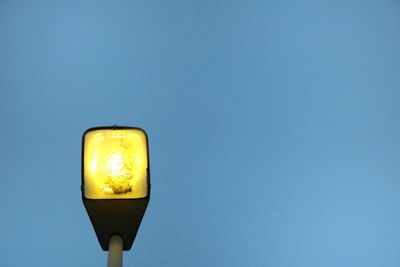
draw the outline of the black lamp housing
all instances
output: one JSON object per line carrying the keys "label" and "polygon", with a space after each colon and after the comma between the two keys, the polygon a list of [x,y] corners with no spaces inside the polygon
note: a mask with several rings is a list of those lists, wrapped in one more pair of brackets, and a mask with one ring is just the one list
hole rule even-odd
{"label": "black lamp housing", "polygon": [[99,130],[122,130],[129,129],[142,131],[146,137],[146,147],[148,152],[148,140],[147,135],[144,130],[135,127],[117,126],[110,126],[108,127],[97,127],[91,128],[85,131],[82,138],[81,184],[82,200],[96,234],[102,250],[108,251],[110,238],[114,235],[120,235],[123,240],[123,250],[126,251],[130,250],[134,241],[150,199],[150,173],[149,152],[147,155],[147,196],[142,198],[116,199],[90,199],[85,197],[84,164],[84,152],[85,138],[88,133]]}

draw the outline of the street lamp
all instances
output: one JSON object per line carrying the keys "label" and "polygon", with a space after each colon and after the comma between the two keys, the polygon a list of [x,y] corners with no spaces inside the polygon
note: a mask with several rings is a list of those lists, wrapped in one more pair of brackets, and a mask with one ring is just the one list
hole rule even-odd
{"label": "street lamp", "polygon": [[145,131],[139,128],[131,127],[112,126],[90,128],[84,132],[82,142],[82,181],[81,188],[83,202],[93,226],[101,247],[105,251],[109,251],[108,258],[108,267],[122,266],[122,250],[130,250],[138,230],[150,198],[150,174],[148,148],[148,140]]}

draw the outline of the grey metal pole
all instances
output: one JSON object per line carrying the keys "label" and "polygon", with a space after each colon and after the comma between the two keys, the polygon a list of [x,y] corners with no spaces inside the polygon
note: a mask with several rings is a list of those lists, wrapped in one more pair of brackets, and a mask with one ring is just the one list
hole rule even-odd
{"label": "grey metal pole", "polygon": [[117,235],[112,235],[109,242],[108,259],[108,267],[122,267],[123,263],[123,240],[121,236]]}

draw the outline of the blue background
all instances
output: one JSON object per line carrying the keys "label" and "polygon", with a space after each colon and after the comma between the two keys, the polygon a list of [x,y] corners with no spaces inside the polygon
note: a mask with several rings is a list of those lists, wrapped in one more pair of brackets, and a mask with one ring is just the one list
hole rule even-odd
{"label": "blue background", "polygon": [[80,189],[81,134],[89,127],[116,124],[142,127],[147,130],[150,140],[152,175],[152,198],[133,248],[124,254],[126,266],[247,266],[308,267],[400,266],[400,51],[400,3],[394,0],[282,1],[23,1],[0,0],[0,173],[0,244],[1,266],[106,266],[106,253],[101,250],[81,200]]}

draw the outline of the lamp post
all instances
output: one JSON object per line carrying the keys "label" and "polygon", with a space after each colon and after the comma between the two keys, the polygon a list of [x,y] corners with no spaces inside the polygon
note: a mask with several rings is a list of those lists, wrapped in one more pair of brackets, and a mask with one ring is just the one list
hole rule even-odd
{"label": "lamp post", "polygon": [[90,128],[84,132],[82,140],[82,181],[81,188],[83,202],[96,234],[101,247],[104,251],[108,251],[108,267],[122,267],[122,251],[130,250],[138,230],[150,198],[150,174],[148,148],[148,139],[145,131],[139,128],[131,127],[112,126]]}

